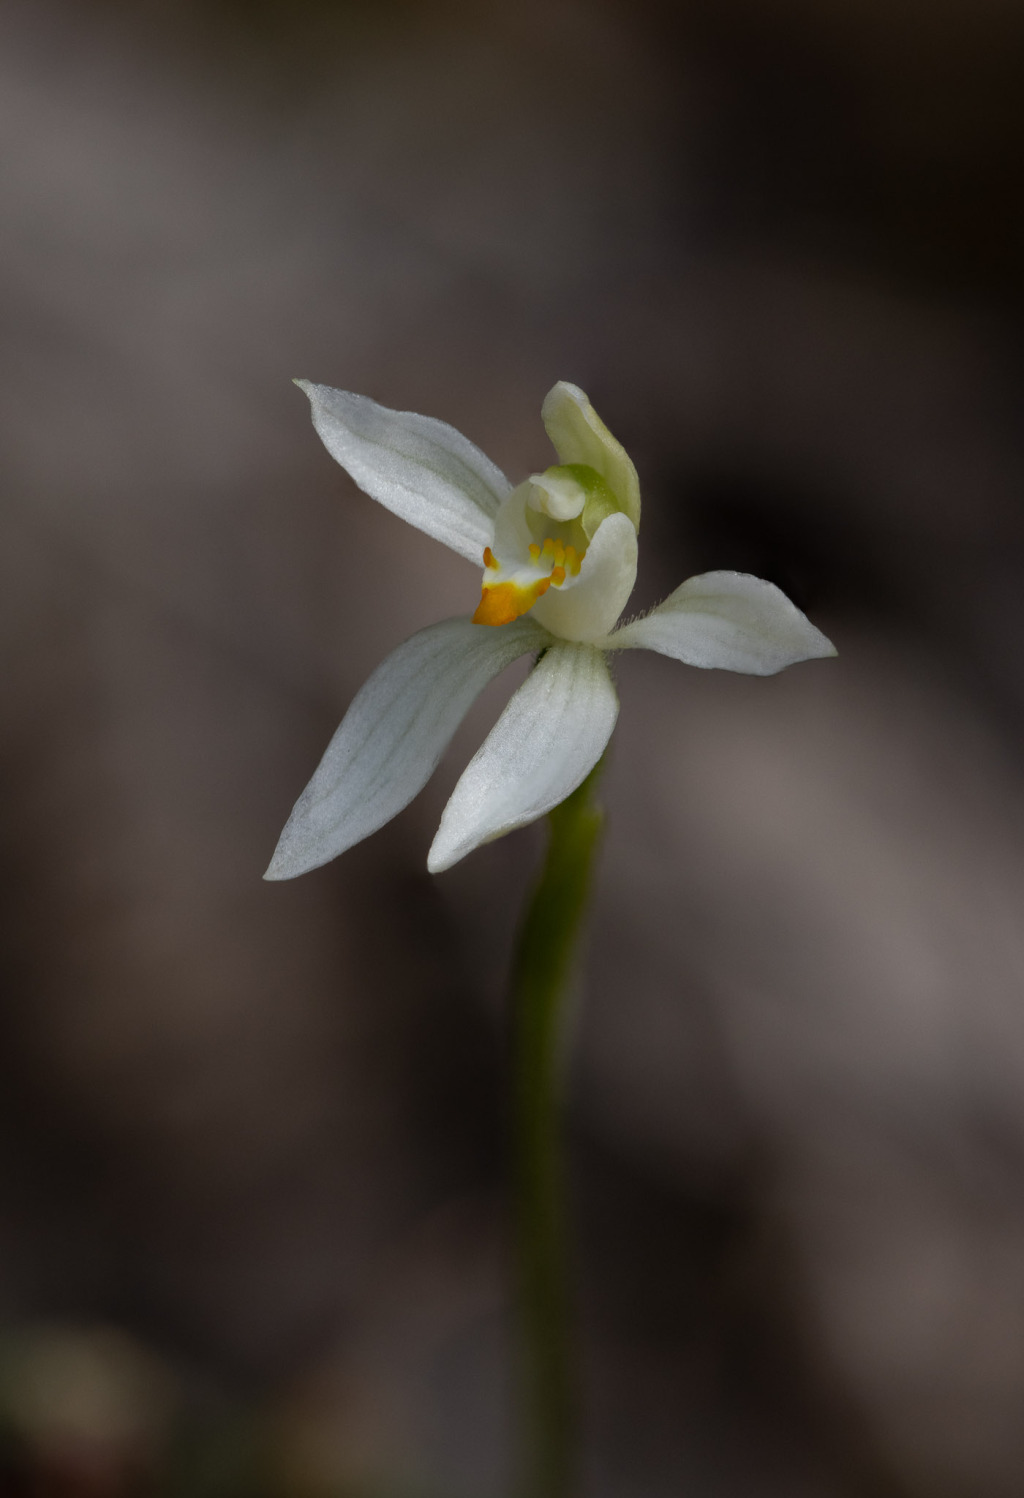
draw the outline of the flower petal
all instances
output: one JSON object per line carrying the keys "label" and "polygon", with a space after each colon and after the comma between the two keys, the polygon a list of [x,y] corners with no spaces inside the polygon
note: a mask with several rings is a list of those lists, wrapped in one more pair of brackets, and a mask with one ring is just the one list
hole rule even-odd
{"label": "flower petal", "polygon": [[311,401],[313,424],[328,450],[366,493],[403,519],[477,564],[493,536],[493,517],[511,487],[504,475],[474,444],[445,422],[417,414],[390,410],[363,396],[297,379]]}
{"label": "flower petal", "polygon": [[616,693],[602,654],[586,644],[554,643],[513,697],[460,779],[446,807],[428,858],[428,870],[436,873],[448,868],[480,845],[539,818],[561,802],[581,783],[603,753],[619,714]]}
{"label": "flower petal", "polygon": [[635,529],[627,516],[619,512],[606,518],[598,528],[587,550],[577,577],[567,578],[561,587],[549,589],[533,607],[532,616],[553,634],[563,639],[589,642],[607,635],[622,612],[634,586],[637,569],[637,538]]}
{"label": "flower petal", "polygon": [[433,625],[411,637],[386,658],[358,692],[313,777],[299,799],[285,827],[265,878],[276,880],[290,878],[324,864],[380,828],[406,806],[425,785],[473,700],[490,680],[520,655],[543,647],[547,637],[532,621],[523,620],[499,629],[475,625],[459,617]]}
{"label": "flower petal", "polygon": [[633,621],[600,642],[605,649],[648,648],[698,667],[724,669],[756,675],[771,675],[799,661],[836,655],[835,647],[775,585],[747,574],[720,570],[688,579],[646,617]]}
{"label": "flower petal", "polygon": [[582,390],[569,382],[560,381],[549,392],[542,406],[542,420],[563,465],[580,463],[593,467],[607,482],[636,529],[640,525],[640,487],[635,467],[625,450],[602,422]]}
{"label": "flower petal", "polygon": [[512,490],[500,507],[494,523],[494,538],[491,544],[498,557],[507,563],[525,560],[529,555],[529,545],[534,539],[526,517],[532,481],[527,480]]}

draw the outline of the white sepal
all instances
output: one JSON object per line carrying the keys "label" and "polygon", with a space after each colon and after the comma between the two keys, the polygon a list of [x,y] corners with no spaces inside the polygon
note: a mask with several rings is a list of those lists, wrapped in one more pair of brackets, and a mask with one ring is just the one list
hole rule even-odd
{"label": "white sepal", "polygon": [[689,578],[646,617],[633,621],[600,642],[603,649],[648,648],[697,667],[725,669],[748,674],[770,675],[802,660],[836,655],[835,647],[775,585],[750,575],[722,570]]}
{"label": "white sepal", "polygon": [[586,552],[578,577],[568,576],[562,586],[550,588],[532,608],[532,616],[553,634],[567,640],[590,642],[607,635],[622,612],[633,589],[637,570],[637,534],[627,515],[616,513],[607,517],[599,526]]}
{"label": "white sepal", "polygon": [[589,645],[553,643],[516,693],[453,790],[428,857],[428,869],[434,873],[446,870],[478,846],[541,817],[565,799],[580,784],[599,759],[611,735],[618,713],[618,700],[602,653]]}
{"label": "white sepal", "polygon": [[543,648],[548,636],[532,621],[524,618],[500,629],[472,624],[468,619],[456,618],[428,627],[404,642],[377,668],[357,694],[314,775],[300,797],[284,829],[265,879],[288,879],[326,863],[378,829],[404,808],[426,783],[475,697],[493,677],[522,654]]}
{"label": "white sepal", "polygon": [[600,419],[585,393],[576,385],[561,380],[548,393],[542,407],[542,420],[562,464],[585,464],[595,469],[606,481],[637,530],[640,518],[640,485],[635,467],[625,450]]}
{"label": "white sepal", "polygon": [[504,475],[475,445],[448,424],[419,414],[389,410],[369,398],[302,380],[294,381],[310,398],[314,426],[328,450],[363,491],[397,515],[478,565],[493,536],[493,518],[511,487]]}

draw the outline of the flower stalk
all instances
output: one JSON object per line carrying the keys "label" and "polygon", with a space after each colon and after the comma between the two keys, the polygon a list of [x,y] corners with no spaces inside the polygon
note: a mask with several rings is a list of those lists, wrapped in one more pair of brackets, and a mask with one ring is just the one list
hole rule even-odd
{"label": "flower stalk", "polygon": [[563,1063],[567,1005],[604,816],[593,796],[604,760],[600,760],[577,790],[548,814],[549,840],[543,869],[525,910],[512,969],[513,1075],[513,1153],[517,1284],[525,1451],[521,1479],[524,1498],[567,1498],[576,1490],[578,1412],[570,1294],[570,1260],[562,1122],[564,1068]]}
{"label": "flower stalk", "polygon": [[[472,442],[441,420],[384,407],[363,395],[297,380],[309,398],[315,428],[329,452],[369,497],[481,569],[477,609],[426,627],[394,649],[359,690],[281,833],[266,879],[289,879],[327,863],[391,821],[422,791],[479,693],[514,661],[533,654],[534,664],[456,783],[427,857],[429,872],[440,874],[482,845],[547,816],[550,833],[545,865],[524,914],[512,976],[515,1227],[527,1458],[522,1475],[524,1498],[572,1498],[578,1483],[577,1409],[562,1143],[563,1058],[567,1000],[603,820],[593,792],[620,708],[607,658],[643,648],[695,667],[769,676],[798,662],[835,655],[832,644],[773,583],[731,570],[691,576],[646,615],[622,622],[637,576],[641,491],[634,463],[577,385],[559,380],[544,399],[540,417],[558,461],[515,485]],[[379,603],[385,609],[402,577],[382,576]]]}

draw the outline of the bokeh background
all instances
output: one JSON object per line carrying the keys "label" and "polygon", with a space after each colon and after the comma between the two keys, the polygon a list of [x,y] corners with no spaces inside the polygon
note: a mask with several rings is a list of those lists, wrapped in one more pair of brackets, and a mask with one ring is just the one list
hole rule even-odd
{"label": "bokeh background", "polygon": [[338,862],[291,885],[260,882],[279,829],[357,686],[414,628],[475,606],[478,575],[362,497],[318,444],[295,375],[450,420],[516,478],[549,461],[538,405],[556,378],[580,382],[638,464],[646,497],[639,604],[701,570],[737,567],[778,582],[837,642],[841,655],[767,681],[692,670],[639,652],[619,664],[622,717],[605,786],[610,825],[572,1052],[570,1124],[586,1393],[587,1498],[1013,1498],[1024,1490],[1024,364],[1021,333],[1024,10],[1012,0],[525,0],[513,5],[349,0],[4,0],[0,8],[0,427],[2,434],[0,825],[0,1491],[40,1498],[329,1498],[383,1494],[486,1498],[508,1492],[512,1440],[504,1183],[505,968],[517,910],[543,843],[534,827],[432,880],[424,856],[446,795],[509,688],[488,692],[429,788],[396,822]]}

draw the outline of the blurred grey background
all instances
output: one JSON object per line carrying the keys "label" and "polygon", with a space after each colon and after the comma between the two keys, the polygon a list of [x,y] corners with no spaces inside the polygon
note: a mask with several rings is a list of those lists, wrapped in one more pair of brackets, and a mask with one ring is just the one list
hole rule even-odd
{"label": "blurred grey background", "polygon": [[645,498],[639,605],[700,570],[735,567],[775,580],[837,641],[841,656],[758,681],[635,654],[617,666],[623,711],[606,786],[609,827],[573,1046],[570,1123],[587,1409],[587,1493],[595,1498],[1012,1498],[1024,1491],[1024,466],[1021,314],[1024,10],[1010,0],[528,0],[517,5],[285,0],[4,0],[0,7],[2,822],[0,1180],[0,1488],[34,1498],[505,1493],[511,1443],[504,1177],[505,969],[517,911],[543,843],[539,828],[513,835],[433,881],[424,858],[448,791],[509,689],[489,691],[429,789],[395,823],[336,863],[289,886],[260,882],[281,825],[352,695],[376,662],[417,627],[476,605],[478,574],[362,497],[320,447],[293,375],[449,420],[517,478],[549,461],[539,403],[556,378],[578,381],[639,466]]}

